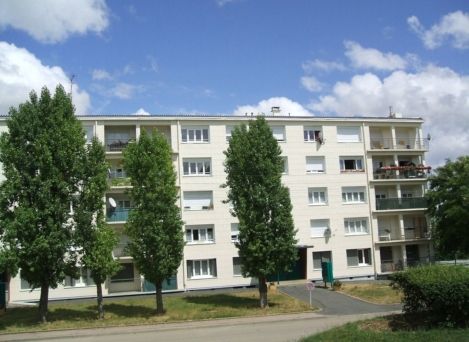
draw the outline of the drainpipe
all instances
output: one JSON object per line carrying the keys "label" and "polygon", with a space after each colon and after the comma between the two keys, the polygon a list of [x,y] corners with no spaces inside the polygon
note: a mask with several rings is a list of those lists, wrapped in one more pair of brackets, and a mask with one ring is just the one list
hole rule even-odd
{"label": "drainpipe", "polygon": [[[375,250],[374,229],[373,225],[372,204],[371,205],[372,199],[370,195],[370,179],[368,169],[368,157],[366,141],[365,127],[365,123],[363,121],[362,126],[363,146],[365,154],[364,155],[365,158],[364,163],[366,179],[367,187],[368,204],[369,210],[370,224],[370,228],[372,247],[371,251],[372,251],[371,255],[372,265],[373,263],[374,278],[377,279],[377,268],[375,254]],[[373,167],[372,170],[373,172]]]}

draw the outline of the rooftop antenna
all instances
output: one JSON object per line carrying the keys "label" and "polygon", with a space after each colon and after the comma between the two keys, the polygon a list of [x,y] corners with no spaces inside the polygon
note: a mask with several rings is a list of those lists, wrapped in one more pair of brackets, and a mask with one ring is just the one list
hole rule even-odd
{"label": "rooftop antenna", "polygon": [[70,84],[70,96],[72,99],[73,85],[73,80],[74,80],[76,76],[75,74],[71,74],[70,78],[69,76]]}

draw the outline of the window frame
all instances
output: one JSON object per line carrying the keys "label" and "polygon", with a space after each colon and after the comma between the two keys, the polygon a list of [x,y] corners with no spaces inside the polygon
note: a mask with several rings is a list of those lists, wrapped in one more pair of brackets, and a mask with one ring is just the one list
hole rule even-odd
{"label": "window frame", "polygon": [[239,242],[239,223],[231,223],[230,226],[231,238],[231,242],[234,243]]}
{"label": "window frame", "polygon": [[[363,136],[361,126],[337,126],[337,142],[340,143],[361,143],[363,139]],[[353,129],[357,129],[358,131],[353,133],[358,133],[358,138],[357,140],[348,138],[344,139],[343,137],[348,135],[352,136],[352,134],[350,134],[352,130]],[[341,132],[340,131],[340,130],[345,130]],[[347,135],[347,130],[349,131]]]}
{"label": "window frame", "polygon": [[[329,262],[332,262],[332,251],[330,250],[328,251],[318,251],[312,252],[312,256],[313,262],[312,261],[313,267],[313,271],[317,271],[322,269],[322,266],[318,267],[320,268],[315,267],[315,261],[317,258],[315,259],[315,254],[320,254],[320,265],[322,264],[323,260],[328,259]],[[323,254],[327,254],[328,252],[329,256],[328,258],[323,256]]]}
{"label": "window frame", "polygon": [[[238,257],[232,257],[233,272],[233,276],[236,277],[242,277],[241,266],[241,257],[237,256]],[[235,260],[239,262],[237,263],[235,263]],[[236,271],[239,270],[239,271],[237,274]]]}
{"label": "window frame", "polygon": [[[309,174],[325,174],[326,172],[326,166],[325,157],[323,156],[306,156],[305,161],[306,159],[306,173]],[[319,160],[321,161],[322,169],[323,170],[318,170],[310,169],[309,170],[308,165],[316,165],[318,164],[313,162]]]}
{"label": "window frame", "polygon": [[[213,198],[213,191],[208,190],[206,191],[194,191],[190,190],[192,191],[183,191],[183,197],[182,195],[183,203],[183,210],[188,211],[197,211],[212,210],[214,209]],[[187,201],[207,201],[208,199],[208,205],[202,205],[187,206]],[[206,198],[203,196],[198,197],[200,198],[194,198],[188,199],[185,197],[191,193],[199,193],[204,195],[207,194],[211,195]]]}
{"label": "window frame", "polygon": [[[275,125],[274,126],[270,126],[273,136],[277,141],[278,142],[286,142],[286,131],[285,126]],[[280,132],[278,130],[282,129],[281,133],[283,137],[280,140],[278,137]]]}
{"label": "window frame", "polygon": [[[371,248],[361,248],[357,249],[347,249],[346,252],[347,263],[347,267],[368,267],[373,265],[372,257],[371,252]],[[351,264],[349,262],[352,258],[356,258],[356,265],[355,263]],[[367,262],[367,258],[369,262],[368,264]],[[355,253],[355,255],[351,254]]]}
{"label": "window frame", "polygon": [[[346,236],[367,235],[369,235],[369,231],[368,218],[364,217],[355,217],[353,218],[344,218],[344,231]],[[353,225],[353,231],[352,233],[351,229]],[[358,223],[359,225],[356,224]]]}
{"label": "window frame", "polygon": [[[366,204],[367,202],[366,191],[366,187],[342,187],[341,191],[342,193],[342,204]],[[348,200],[350,196],[351,200]],[[355,198],[359,198],[356,201]],[[357,196],[354,195],[357,194]]]}
{"label": "window frame", "polygon": [[[323,238],[326,236],[326,232],[329,228],[330,231],[330,219],[311,219],[310,222],[310,237],[313,238]],[[313,223],[320,223],[325,223],[325,225],[319,228],[324,230],[322,232],[321,234],[313,234],[313,229],[316,227],[313,227]],[[316,229],[318,229],[317,226]]]}
{"label": "window frame", "polygon": [[188,144],[192,143],[197,144],[210,143],[210,126],[181,126],[181,143],[188,143]]}
{"label": "window frame", "polygon": [[[341,156],[339,159],[340,171],[341,173],[356,172],[365,172],[364,164],[364,160],[363,156]],[[353,168],[347,168],[347,163],[348,165],[351,161],[353,164]],[[357,167],[360,166],[362,167]]]}
{"label": "window frame", "polygon": [[[217,271],[216,258],[211,258],[209,259],[192,259],[186,261],[187,271],[187,278],[191,280],[202,279],[209,279],[217,277]],[[206,274],[204,274],[204,265],[206,270]]]}
{"label": "window frame", "polygon": [[[185,229],[185,239],[187,245],[208,244],[215,244],[215,234],[213,225],[187,225]],[[190,234],[190,239],[188,239],[188,234]],[[204,239],[201,239],[203,235]],[[196,235],[197,239],[194,238]]]}
{"label": "window frame", "polygon": [[[191,176],[200,177],[212,176],[212,167],[211,158],[183,158],[183,163],[182,168],[183,172],[183,176],[188,177],[193,177]],[[199,172],[200,169],[199,164],[201,164],[202,168],[202,172]],[[208,165],[208,171],[206,170]],[[187,164],[187,168],[186,167]],[[186,170],[187,169],[187,173]]]}
{"label": "window frame", "polygon": [[[308,189],[308,205],[313,206],[327,206],[328,204],[328,197],[327,188],[325,187],[311,187],[309,188]],[[316,197],[315,194],[319,194]],[[316,198],[319,201],[315,201]]]}
{"label": "window frame", "polygon": [[323,137],[322,131],[322,127],[320,126],[304,126],[303,129],[303,134],[304,132],[303,138],[304,142],[316,142],[320,141]]}

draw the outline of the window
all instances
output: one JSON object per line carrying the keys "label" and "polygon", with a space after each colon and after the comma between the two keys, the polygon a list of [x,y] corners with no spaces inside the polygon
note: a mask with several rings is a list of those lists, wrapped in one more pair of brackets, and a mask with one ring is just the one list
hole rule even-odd
{"label": "window", "polygon": [[234,242],[238,242],[239,238],[239,223],[231,223],[231,241]]}
{"label": "window", "polygon": [[283,169],[282,174],[288,174],[288,157],[284,156],[280,157],[282,158],[283,164]]}
{"label": "window", "polygon": [[340,127],[341,126],[337,127],[337,141],[340,142],[360,142],[361,140],[360,126],[344,126]]}
{"label": "window", "polygon": [[233,275],[236,276],[242,276],[241,267],[241,258],[239,257],[234,257],[232,258],[233,262]]}
{"label": "window", "polygon": [[314,142],[319,141],[322,139],[321,128],[319,127],[304,127],[304,141],[307,142]]}
{"label": "window", "polygon": [[213,209],[213,195],[212,191],[183,191],[183,206],[185,210],[209,210]]}
{"label": "window", "polygon": [[211,173],[211,159],[207,158],[205,159],[183,159],[183,174],[187,176],[201,176],[210,175]]}
{"label": "window", "polygon": [[327,189],[325,188],[309,188],[308,191],[309,204],[312,205],[327,205]]}
{"label": "window", "polygon": [[225,128],[225,133],[226,141],[229,142],[231,138],[232,134],[233,131],[235,127],[234,126],[230,126],[228,124]]}
{"label": "window", "polygon": [[26,280],[22,277],[21,270],[20,273],[20,289],[23,290],[30,290],[32,289],[32,285]]}
{"label": "window", "polygon": [[342,189],[342,202],[345,203],[365,203],[365,188],[363,187],[345,187],[343,188]]}
{"label": "window", "polygon": [[285,127],[283,126],[273,126],[271,127],[274,138],[278,141],[285,141]]}
{"label": "window", "polygon": [[214,241],[214,231],[213,226],[186,226],[186,240],[189,244],[208,243],[213,243]]}
{"label": "window", "polygon": [[93,136],[94,138],[94,133],[93,126],[84,126],[85,135],[86,143],[89,144],[91,143]]}
{"label": "window", "polygon": [[73,278],[69,276],[66,276],[64,283],[65,288],[66,287],[79,287],[90,286],[95,285],[94,280],[92,279],[90,270],[83,268],[79,268],[78,278]]}
{"label": "window", "polygon": [[189,279],[212,278],[217,276],[216,268],[216,259],[205,259],[201,260],[187,260],[187,271],[188,277]]}
{"label": "window", "polygon": [[325,237],[330,228],[329,227],[329,220],[327,219],[315,219],[310,221],[310,233],[311,237]]}
{"label": "window", "polygon": [[347,265],[350,266],[368,266],[372,265],[371,258],[371,251],[368,247],[368,249],[351,249],[346,251],[347,259]]}
{"label": "window", "polygon": [[313,157],[310,156],[306,157],[306,173],[324,173],[325,171],[325,162],[324,157]]}
{"label": "window", "polygon": [[134,267],[132,263],[123,263],[125,264],[120,264],[121,268],[115,275],[111,277],[111,281],[112,283],[123,282],[133,282],[134,280]]}
{"label": "window", "polygon": [[131,209],[131,201],[129,200],[115,200],[117,208],[127,209]]}
{"label": "window", "polygon": [[207,127],[183,127],[181,130],[181,134],[182,142],[199,143],[205,143],[209,142],[209,128]]}
{"label": "window", "polygon": [[368,234],[367,218],[345,218],[344,221],[345,234],[350,235],[357,235]]}
{"label": "window", "polygon": [[341,172],[360,171],[364,171],[363,166],[363,161],[362,157],[341,157],[340,160],[340,168]]}
{"label": "window", "polygon": [[321,268],[321,263],[324,262],[330,262],[332,258],[331,255],[331,251],[322,251],[318,252],[313,252],[313,269],[316,270],[320,270]]}

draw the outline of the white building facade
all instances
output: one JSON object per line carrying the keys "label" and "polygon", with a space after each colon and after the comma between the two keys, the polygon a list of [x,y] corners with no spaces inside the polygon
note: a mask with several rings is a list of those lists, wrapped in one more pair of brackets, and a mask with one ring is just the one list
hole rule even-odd
{"label": "white building facade", "polygon": [[[291,273],[272,275],[271,280],[300,279],[321,280],[321,261],[331,261],[335,279],[373,278],[417,264],[428,262],[433,254],[426,215],[424,195],[430,167],[424,163],[429,141],[423,137],[422,128],[423,120],[419,118],[282,117],[265,116],[284,155],[285,168],[282,180],[289,189],[293,208],[292,213],[297,233],[298,261]],[[164,134],[171,146],[180,194],[180,202],[186,241],[183,261],[174,277],[165,281],[164,289],[181,291],[210,288],[248,286],[255,284],[255,279],[243,278],[240,271],[240,262],[235,244],[237,237],[237,220],[229,214],[229,204],[222,203],[227,197],[226,189],[220,187],[226,180],[223,151],[227,149],[231,132],[237,125],[248,122],[252,117],[218,116],[79,116],[89,141],[95,135],[104,143],[109,164],[109,190],[106,196],[107,221],[119,233],[120,241],[113,254],[122,264],[121,271],[105,283],[104,294],[153,291],[154,287],[141,276],[124,248],[128,241],[123,228],[133,204],[128,194],[129,181],[122,166],[122,150],[145,130],[150,132],[155,129]],[[50,298],[95,296],[96,289],[88,272],[83,269],[80,279],[68,279],[56,289],[50,289]],[[29,285],[18,276],[9,281],[9,301],[35,300],[39,299],[39,290],[30,290]],[[0,130],[6,131],[6,118],[0,118]]]}

